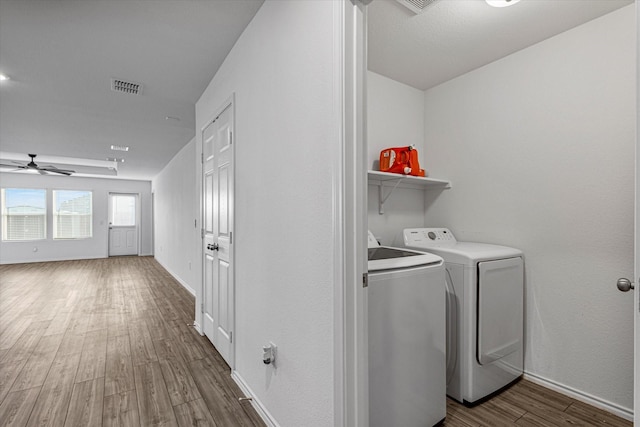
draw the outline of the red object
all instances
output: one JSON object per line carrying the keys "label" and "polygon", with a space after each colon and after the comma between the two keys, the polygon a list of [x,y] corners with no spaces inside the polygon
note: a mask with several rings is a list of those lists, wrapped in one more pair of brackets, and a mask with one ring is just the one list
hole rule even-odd
{"label": "red object", "polygon": [[416,176],[425,177],[425,171],[420,168],[417,150],[412,146],[405,146],[403,147],[389,148],[385,149],[380,152],[380,171],[385,172]]}

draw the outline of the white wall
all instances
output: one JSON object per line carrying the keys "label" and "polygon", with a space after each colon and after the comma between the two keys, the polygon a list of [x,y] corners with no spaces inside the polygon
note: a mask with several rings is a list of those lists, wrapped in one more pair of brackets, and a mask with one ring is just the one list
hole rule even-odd
{"label": "white wall", "polygon": [[426,225],[450,227],[459,239],[497,243],[520,248],[526,255],[526,368],[527,372],[631,411],[633,391],[633,296],[616,291],[615,284],[619,277],[633,277],[633,251],[636,46],[635,39],[634,4],[521,51],[425,92],[425,150],[433,176],[445,176],[453,182],[453,189],[444,192],[434,204],[427,200]]}
{"label": "white wall", "polygon": [[[425,136],[424,121],[424,92],[376,73],[367,71],[367,135],[368,165],[369,169],[379,170],[379,157],[380,151],[386,148],[406,146],[414,144],[420,149],[423,145]],[[429,162],[425,162],[424,152],[419,151],[419,160],[423,169],[428,169]]]}
{"label": "white wall", "polygon": [[[235,93],[235,229],[236,329],[234,335],[236,342],[235,372],[253,394],[256,401],[282,426],[330,426],[334,421],[333,322],[334,259],[333,200],[333,161],[340,150],[338,134],[340,99],[335,97],[341,81],[336,79],[340,52],[334,50],[334,38],[341,23],[334,21],[335,1],[268,1],[263,5],[236,44],[196,105],[197,151],[201,150],[201,130],[228,98]],[[261,347],[270,341],[279,347],[276,367],[262,363]],[[197,288],[197,306],[202,296]]]}
{"label": "white wall", "polygon": [[200,286],[197,259],[199,255],[199,239],[200,217],[198,209],[198,195],[196,185],[196,171],[194,164],[196,157],[196,143],[194,138],[178,153],[152,181],[152,190],[154,194],[154,252],[156,260],[168,271],[186,288],[195,296],[195,289]]}
{"label": "white wall", "polygon": [[[419,151],[419,160],[422,168],[428,170],[431,162],[425,161],[424,148],[424,92],[375,73],[368,71],[367,76],[367,135],[368,169],[379,170],[379,152],[385,148],[405,146],[415,144]],[[385,215],[378,214],[378,186],[368,185],[368,227],[384,245],[397,246],[403,245],[398,232],[404,228],[424,226],[424,192],[399,188],[394,190],[385,203]],[[387,195],[390,190],[386,188],[383,195]]]}
{"label": "white wall", "polygon": [[[152,249],[151,186],[149,181],[140,181],[94,178],[74,177],[9,173],[1,173],[0,178],[0,186],[4,188],[35,188],[48,190],[48,207],[47,240],[20,242],[0,242],[0,264],[98,258],[108,257],[108,196],[109,192],[140,193],[141,217],[141,231],[139,251],[141,255],[152,255]],[[89,190],[93,192],[93,237],[88,239],[70,240],[52,240],[51,195],[51,190]],[[32,251],[37,247],[37,252]]]}

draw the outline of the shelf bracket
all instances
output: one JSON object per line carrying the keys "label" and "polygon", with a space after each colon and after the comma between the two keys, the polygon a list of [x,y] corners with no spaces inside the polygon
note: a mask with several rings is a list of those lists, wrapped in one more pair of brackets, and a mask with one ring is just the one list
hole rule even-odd
{"label": "shelf bracket", "polygon": [[381,182],[378,188],[379,210],[379,214],[382,215],[384,214],[384,204],[387,200],[391,194],[398,186],[402,180],[402,178],[401,178],[396,181],[396,182],[394,186],[389,191],[385,197],[384,194],[384,184],[385,183]]}

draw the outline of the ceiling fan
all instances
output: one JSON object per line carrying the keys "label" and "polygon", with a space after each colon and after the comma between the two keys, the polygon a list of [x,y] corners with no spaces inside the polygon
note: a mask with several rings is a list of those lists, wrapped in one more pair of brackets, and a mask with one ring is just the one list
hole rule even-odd
{"label": "ceiling fan", "polygon": [[35,154],[27,154],[31,158],[30,162],[25,165],[16,161],[12,161],[13,165],[4,164],[0,164],[0,167],[15,167],[14,171],[15,170],[36,170],[39,174],[46,175],[50,173],[54,173],[68,176],[76,172],[72,170],[60,169],[56,167],[51,165],[42,167],[37,165],[34,160],[37,155]]}

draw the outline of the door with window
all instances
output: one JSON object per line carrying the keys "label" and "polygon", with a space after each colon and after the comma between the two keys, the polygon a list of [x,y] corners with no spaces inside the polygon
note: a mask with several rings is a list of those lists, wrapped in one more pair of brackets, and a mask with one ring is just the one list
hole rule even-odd
{"label": "door with window", "polygon": [[202,136],[203,144],[203,203],[204,207],[203,262],[203,280],[202,295],[203,331],[229,365],[233,368],[233,343],[234,293],[233,254],[232,246],[233,240],[233,136],[233,106],[230,100],[216,118],[204,128]]}
{"label": "door with window", "polygon": [[109,217],[109,256],[138,255],[138,194],[130,194],[110,193],[108,203]]}

